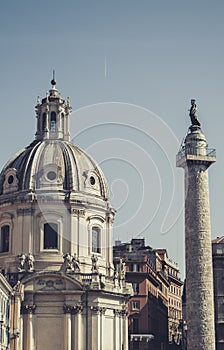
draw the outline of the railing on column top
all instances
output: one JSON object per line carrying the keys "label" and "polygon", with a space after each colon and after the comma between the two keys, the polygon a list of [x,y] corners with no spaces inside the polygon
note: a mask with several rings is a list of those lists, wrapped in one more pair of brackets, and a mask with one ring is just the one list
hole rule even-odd
{"label": "railing on column top", "polygon": [[216,157],[216,150],[214,149],[205,148],[195,147],[184,147],[184,145],[178,153],[176,157],[176,161],[178,161],[184,157],[186,155],[201,155],[207,157]]}

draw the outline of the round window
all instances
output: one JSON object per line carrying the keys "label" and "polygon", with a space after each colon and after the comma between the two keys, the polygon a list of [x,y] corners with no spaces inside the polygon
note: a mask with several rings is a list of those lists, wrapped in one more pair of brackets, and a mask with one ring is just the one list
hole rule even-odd
{"label": "round window", "polygon": [[8,184],[12,184],[14,180],[14,176],[12,175],[11,174],[8,178]]}
{"label": "round window", "polygon": [[90,178],[90,183],[91,185],[95,185],[95,179],[92,175]]}
{"label": "round window", "polygon": [[55,172],[53,171],[49,171],[47,174],[47,178],[52,181],[56,179],[57,176]]}

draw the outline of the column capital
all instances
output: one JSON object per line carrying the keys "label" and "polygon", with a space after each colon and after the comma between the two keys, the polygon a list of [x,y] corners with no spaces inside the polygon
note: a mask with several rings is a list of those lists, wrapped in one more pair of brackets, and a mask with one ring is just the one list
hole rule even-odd
{"label": "column capital", "polygon": [[119,313],[119,315],[122,317],[127,317],[128,313],[128,311],[123,309],[124,310],[120,310]]}
{"label": "column capital", "polygon": [[98,314],[105,314],[106,310],[106,308],[97,306],[90,306],[90,309],[93,313]]}
{"label": "column capital", "polygon": [[80,304],[72,305],[64,304],[63,309],[64,309],[64,313],[67,314],[76,314],[82,312],[83,308],[84,307]]}
{"label": "column capital", "polygon": [[36,305],[34,304],[24,304],[21,306],[21,310],[22,314],[34,314],[36,307]]}

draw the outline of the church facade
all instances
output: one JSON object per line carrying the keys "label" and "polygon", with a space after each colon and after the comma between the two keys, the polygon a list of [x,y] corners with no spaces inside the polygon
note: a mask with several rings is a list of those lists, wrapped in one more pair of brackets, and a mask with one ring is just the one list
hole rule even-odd
{"label": "church facade", "polygon": [[69,98],[65,101],[60,95],[53,78],[51,88],[44,99],[39,98],[36,106],[37,128],[35,140],[28,146],[16,154],[5,166],[0,175],[0,268],[13,289],[16,300],[13,304],[13,323],[11,323],[10,339],[11,349],[20,350],[40,350],[44,348],[50,350],[93,350],[128,349],[128,333],[127,302],[132,292],[131,286],[125,282],[125,271],[122,263],[119,272],[114,273],[112,250],[112,229],[115,212],[111,205],[106,180],[100,168],[92,158],[70,142],[69,125],[71,110]]}

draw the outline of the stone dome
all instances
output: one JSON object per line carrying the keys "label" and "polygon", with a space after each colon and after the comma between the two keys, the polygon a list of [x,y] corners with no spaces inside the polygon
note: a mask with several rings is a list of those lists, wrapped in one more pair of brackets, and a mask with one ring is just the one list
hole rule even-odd
{"label": "stone dome", "polygon": [[0,175],[0,194],[2,195],[20,191],[31,192],[58,192],[63,196],[69,195],[73,192],[93,195],[107,200],[109,196],[106,180],[100,168],[92,158],[79,148],[68,141],[57,139],[46,139],[42,140],[36,140],[27,147],[15,155],[6,165],[3,169]]}
{"label": "stone dome", "polygon": [[[56,83],[53,73],[52,86],[42,101],[38,98],[36,108],[37,127],[35,140],[27,147],[18,152],[5,166],[0,175],[0,262],[1,282],[5,277],[14,289],[10,289],[5,280],[3,287],[11,297],[12,330],[6,327],[6,322],[2,325],[6,340],[9,333],[13,349],[34,350],[87,349],[108,349],[108,336],[104,334],[104,329],[110,329],[110,348],[128,349],[127,322],[127,302],[132,293],[131,285],[125,282],[123,268],[121,273],[115,273],[113,262],[112,239],[115,211],[110,204],[105,177],[96,162],[84,152],[70,142],[69,124],[71,108],[69,98],[65,101],[56,88]],[[4,310],[11,300],[3,295]],[[9,342],[5,341],[3,346],[8,348]],[[98,314],[100,318],[100,329],[98,323]]]}
{"label": "stone dome", "polygon": [[52,88],[46,93],[46,97],[41,100],[38,96],[36,108],[37,127],[36,138],[30,145],[16,154],[6,165],[3,169],[0,175],[0,192],[1,200],[18,195],[18,191],[22,195],[29,193],[39,194],[50,193],[52,198],[68,199],[73,196],[74,200],[83,195],[83,199],[88,194],[93,197],[107,201],[109,198],[106,180],[101,170],[94,160],[83,151],[70,142],[70,137],[69,126],[71,110],[70,101],[68,97],[66,102],[55,87],[56,83],[54,79],[52,81]]}
{"label": "stone dome", "polygon": [[64,257],[78,257],[80,265],[80,271],[84,273],[92,273],[92,255],[96,254],[100,273],[109,274],[112,270],[112,255],[111,246],[112,228],[115,212],[110,204],[107,183],[102,171],[94,160],[70,141],[69,124],[71,110],[69,97],[66,102],[56,88],[53,79],[52,87],[43,99],[38,98],[36,108],[37,127],[34,141],[28,146],[20,151],[7,162],[0,175],[0,270],[3,265],[6,270],[17,272],[23,269],[20,259],[25,256],[25,261],[32,255],[35,260],[35,271],[45,270],[58,271],[65,268],[63,264]]}

